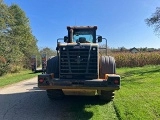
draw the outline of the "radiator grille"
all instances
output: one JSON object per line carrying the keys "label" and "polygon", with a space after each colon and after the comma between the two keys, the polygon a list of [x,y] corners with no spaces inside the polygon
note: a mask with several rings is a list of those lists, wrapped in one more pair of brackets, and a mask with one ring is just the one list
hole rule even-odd
{"label": "radiator grille", "polygon": [[98,74],[97,53],[97,47],[94,47],[94,50],[93,47],[89,47],[87,48],[79,49],[67,48],[63,49],[62,47],[60,50],[60,78],[80,78],[78,79],[85,78],[97,78]]}

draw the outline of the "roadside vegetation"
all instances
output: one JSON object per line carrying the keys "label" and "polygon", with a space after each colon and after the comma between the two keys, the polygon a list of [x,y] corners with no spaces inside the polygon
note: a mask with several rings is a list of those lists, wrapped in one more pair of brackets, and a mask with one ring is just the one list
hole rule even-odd
{"label": "roadside vegetation", "polygon": [[43,53],[47,53],[48,57],[55,55],[55,51],[54,51],[49,48],[43,48],[39,49],[37,45],[37,41],[38,41],[34,35],[32,34],[32,30],[30,26],[30,22],[29,19],[26,14],[17,4],[13,4],[9,6],[5,4],[3,0],[0,0],[0,47],[0,76],[2,76],[8,73],[15,73],[19,72],[24,69],[31,69],[31,58],[34,54],[37,58],[37,65],[38,67],[41,63],[41,54]]}
{"label": "roadside vegetation", "polygon": [[39,74],[37,73],[32,73],[32,71],[30,70],[23,70],[23,71],[16,73],[12,74],[14,73],[10,74],[12,73],[8,74],[4,75],[5,76],[0,77],[0,88],[5,86],[8,85],[19,82],[23,80],[26,80],[37,76]]}
{"label": "roadside vegetation", "polygon": [[0,48],[0,76],[7,73],[15,73],[20,71],[24,68],[29,68],[30,66],[30,59],[31,55],[35,54],[38,55],[38,51],[37,40],[33,34],[30,26],[29,20],[26,15],[24,11],[17,5],[16,4],[12,4],[11,6],[6,5],[3,1],[4,0],[1,0],[0,3]]}

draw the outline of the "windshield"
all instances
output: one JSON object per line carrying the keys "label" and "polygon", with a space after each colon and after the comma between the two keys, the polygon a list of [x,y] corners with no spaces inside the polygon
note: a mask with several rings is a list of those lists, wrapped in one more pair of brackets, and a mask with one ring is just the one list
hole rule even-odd
{"label": "windshield", "polygon": [[86,30],[80,29],[82,30],[74,30],[73,33],[73,42],[79,43],[77,42],[84,43],[93,43],[93,31],[91,30]]}

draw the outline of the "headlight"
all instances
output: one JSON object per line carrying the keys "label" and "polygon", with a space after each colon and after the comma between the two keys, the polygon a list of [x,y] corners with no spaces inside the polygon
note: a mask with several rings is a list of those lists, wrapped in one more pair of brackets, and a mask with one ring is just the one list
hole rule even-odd
{"label": "headlight", "polygon": [[96,50],[96,48],[92,48],[92,50]]}
{"label": "headlight", "polygon": [[63,50],[66,50],[65,46],[64,48],[63,46]]}

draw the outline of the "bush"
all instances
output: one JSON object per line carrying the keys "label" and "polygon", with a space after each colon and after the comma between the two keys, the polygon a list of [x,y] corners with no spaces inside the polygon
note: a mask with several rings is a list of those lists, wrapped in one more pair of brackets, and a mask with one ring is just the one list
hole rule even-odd
{"label": "bush", "polygon": [[8,69],[8,65],[4,57],[0,56],[0,76],[1,76],[6,73],[7,73]]}
{"label": "bush", "polygon": [[8,66],[9,70],[8,72],[11,73],[15,73],[19,72],[23,69],[21,65],[15,64],[11,63],[13,64],[11,64]]}

